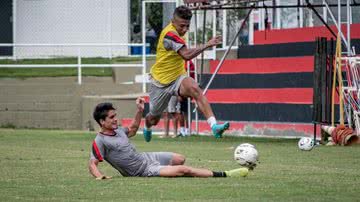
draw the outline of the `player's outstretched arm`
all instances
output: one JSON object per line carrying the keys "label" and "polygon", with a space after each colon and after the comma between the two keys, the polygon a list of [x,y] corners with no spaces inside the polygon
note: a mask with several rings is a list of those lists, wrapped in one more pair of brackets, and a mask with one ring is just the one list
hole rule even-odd
{"label": "player's outstretched arm", "polygon": [[136,103],[137,107],[137,111],[134,118],[132,122],[129,126],[129,130],[128,137],[132,137],[132,136],[136,135],[138,129],[140,125],[143,112],[144,108],[145,99],[141,97],[139,97],[138,99],[137,97]]}
{"label": "player's outstretched arm", "polygon": [[190,60],[194,58],[204,51],[205,50],[210,47],[215,46],[219,44],[221,44],[221,36],[217,36],[209,40],[206,44],[202,44],[195,48],[191,48],[189,49],[185,46],[184,46],[178,50],[178,54],[185,60]]}
{"label": "player's outstretched arm", "polygon": [[99,170],[97,166],[99,162],[99,160],[95,159],[91,159],[89,162],[89,170],[92,175],[97,179],[95,180],[110,179],[112,178],[110,176],[106,176],[102,174]]}

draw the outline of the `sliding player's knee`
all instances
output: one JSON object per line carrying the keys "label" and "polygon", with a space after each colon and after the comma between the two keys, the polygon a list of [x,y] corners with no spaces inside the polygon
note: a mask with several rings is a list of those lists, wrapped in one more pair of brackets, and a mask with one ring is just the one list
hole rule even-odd
{"label": "sliding player's knee", "polygon": [[180,154],[173,154],[172,163],[172,165],[183,165],[185,162],[185,156],[184,156]]}

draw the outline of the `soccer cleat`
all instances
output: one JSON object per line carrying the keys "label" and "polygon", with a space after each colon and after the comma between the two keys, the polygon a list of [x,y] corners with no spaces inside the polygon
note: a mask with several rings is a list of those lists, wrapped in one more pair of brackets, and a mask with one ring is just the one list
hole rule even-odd
{"label": "soccer cleat", "polygon": [[148,130],[145,128],[144,127],[143,132],[144,138],[146,142],[150,142],[152,137],[152,130]]}
{"label": "soccer cleat", "polygon": [[225,171],[227,177],[245,177],[247,176],[249,171],[248,168],[243,167],[241,168],[235,169],[227,171]]}
{"label": "soccer cleat", "polygon": [[216,139],[217,138],[222,138],[222,135],[225,130],[229,129],[230,124],[228,123],[230,122],[226,122],[223,124],[216,124],[212,126],[212,131]]}

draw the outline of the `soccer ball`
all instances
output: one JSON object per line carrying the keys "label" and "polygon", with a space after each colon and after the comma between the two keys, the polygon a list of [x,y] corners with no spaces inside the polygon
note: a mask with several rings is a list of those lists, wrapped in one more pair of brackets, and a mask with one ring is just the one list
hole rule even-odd
{"label": "soccer ball", "polygon": [[314,146],[314,139],[309,137],[303,137],[299,140],[298,145],[299,149],[304,151],[308,151],[312,150],[312,149]]}
{"label": "soccer ball", "polygon": [[254,145],[248,143],[244,143],[237,146],[234,152],[234,160],[242,166],[250,168],[248,169],[253,169],[256,167],[258,160],[258,152],[255,147]]}

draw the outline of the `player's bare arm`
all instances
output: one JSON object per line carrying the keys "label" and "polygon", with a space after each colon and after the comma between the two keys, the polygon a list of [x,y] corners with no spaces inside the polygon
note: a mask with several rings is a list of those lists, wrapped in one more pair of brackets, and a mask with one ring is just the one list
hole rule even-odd
{"label": "player's bare arm", "polygon": [[208,48],[221,44],[221,36],[217,36],[209,40],[206,44],[202,44],[195,48],[191,48],[189,49],[185,46],[179,49],[178,54],[185,60],[190,60],[194,58],[200,54],[205,50]]}
{"label": "player's bare arm", "polygon": [[145,98],[139,97],[136,101],[137,111],[135,115],[135,117],[129,127],[128,126],[129,130],[128,137],[132,137],[132,136],[136,135],[136,133],[140,125],[142,116],[144,109]]}
{"label": "player's bare arm", "polygon": [[106,179],[110,179],[111,178],[110,176],[106,176],[101,173],[97,166],[98,166],[99,160],[95,159],[91,159],[89,162],[89,170],[92,175],[98,180]]}

